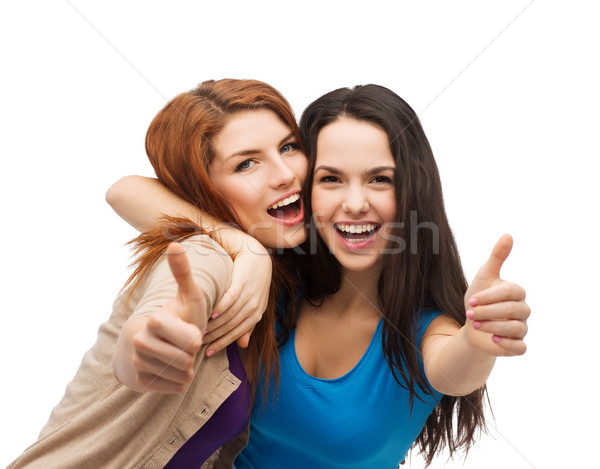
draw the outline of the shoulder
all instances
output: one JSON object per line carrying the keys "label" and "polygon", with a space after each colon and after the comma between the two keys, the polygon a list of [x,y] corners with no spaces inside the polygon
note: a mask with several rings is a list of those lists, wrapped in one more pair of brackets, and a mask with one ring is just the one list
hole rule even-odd
{"label": "shoulder", "polygon": [[416,344],[421,351],[426,346],[440,338],[444,340],[456,334],[461,327],[450,317],[442,311],[430,308],[426,308],[417,314],[415,329],[416,329]]}
{"label": "shoulder", "polygon": [[[212,285],[216,288],[212,295],[214,299],[219,299],[231,282],[231,276],[233,268],[233,260],[231,255],[214,239],[207,235],[194,235],[182,241],[181,242],[190,263],[192,274],[197,282],[206,289],[207,283]],[[170,268],[167,274],[171,277]]]}
{"label": "shoulder", "polygon": [[[233,267],[233,261],[230,254],[216,241],[209,236],[204,234],[200,234],[189,237],[178,242],[184,247],[185,253],[188,259],[193,273],[210,272],[218,273],[222,271],[224,274],[230,273]],[[161,282],[167,279],[173,279],[168,262],[166,253],[164,251],[156,260],[145,276],[145,285],[149,287],[152,283]]]}
{"label": "shoulder", "polygon": [[[194,235],[180,242],[189,261],[191,272],[197,285],[202,289],[207,299],[207,305],[213,305],[220,298],[230,283],[233,266],[232,258],[222,246],[208,235]],[[164,252],[157,260],[145,276],[144,280],[140,285],[139,295],[141,299],[138,308],[143,306],[146,310],[150,310],[154,307],[162,306],[167,299],[174,297],[177,291],[177,284],[170,269],[166,254]],[[144,303],[151,302],[152,307]]]}
{"label": "shoulder", "polygon": [[231,255],[227,252],[223,246],[210,236],[205,234],[199,234],[187,238],[180,242],[181,245],[188,249],[187,253],[188,257],[193,256],[204,256],[217,254],[220,257],[214,259],[221,259],[222,262],[227,264],[232,265],[233,261]]}
{"label": "shoulder", "polygon": [[431,335],[441,334],[448,335],[446,334],[454,335],[460,328],[452,318],[439,310],[436,315],[430,315],[419,324],[423,329],[423,334],[424,338]]}
{"label": "shoulder", "polygon": [[[215,274],[220,273],[227,275],[230,273],[233,267],[233,261],[232,257],[224,248],[224,247],[208,235],[200,234],[202,235],[195,235],[180,241],[179,242],[184,249],[193,273],[207,272],[211,272]],[[163,271],[170,276],[170,269],[168,265],[166,253],[163,253],[156,262],[155,268],[158,272]]]}
{"label": "shoulder", "polygon": [[460,330],[460,326],[449,316],[438,310],[435,316],[429,315],[426,321],[421,324],[419,332],[420,339],[419,343],[419,347],[422,353],[424,353],[429,349],[440,347],[442,346]]}
{"label": "shoulder", "polygon": [[216,279],[221,283],[229,284],[233,267],[233,260],[231,255],[226,251],[222,245],[208,235],[195,235],[181,242],[181,244],[185,249],[188,258],[194,275],[205,273],[210,274],[210,277]]}
{"label": "shoulder", "polygon": [[425,308],[416,313],[415,324],[416,334],[418,341],[422,340],[434,330],[436,329],[437,325],[447,320],[450,320],[449,317],[439,310],[431,308]]}

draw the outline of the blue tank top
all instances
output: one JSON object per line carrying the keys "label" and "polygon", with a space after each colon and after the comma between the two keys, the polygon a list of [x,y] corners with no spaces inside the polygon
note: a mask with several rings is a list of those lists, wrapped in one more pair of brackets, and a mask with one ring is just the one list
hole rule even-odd
{"label": "blue tank top", "polygon": [[[330,380],[310,376],[302,369],[295,352],[295,329],[280,351],[280,383],[278,397],[273,401],[273,387],[269,391],[269,402],[264,410],[260,402],[255,403],[253,410],[249,444],[237,458],[235,464],[235,469],[281,469],[389,468],[394,469],[402,461],[421,431],[428,417],[442,397],[441,393],[427,394],[417,389],[418,398],[414,399],[412,414],[409,407],[409,391],[397,383],[385,359],[382,344],[383,318],[379,323],[367,351],[353,369],[342,377]],[[421,315],[416,342],[418,346],[426,328],[440,312],[426,311]]]}

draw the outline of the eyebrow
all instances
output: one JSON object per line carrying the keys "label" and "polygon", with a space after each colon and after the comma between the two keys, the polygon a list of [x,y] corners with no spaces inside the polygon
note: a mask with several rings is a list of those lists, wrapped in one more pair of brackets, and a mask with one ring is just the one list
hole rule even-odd
{"label": "eyebrow", "polygon": [[[255,149],[244,149],[246,150],[241,150],[233,153],[225,158],[226,161],[233,157],[240,156],[249,156],[261,153],[261,150]],[[283,144],[292,139],[295,135],[293,131],[292,131],[287,135],[278,143],[278,147],[282,146]]]}
{"label": "eyebrow", "polygon": [[[379,166],[368,169],[364,174],[369,175],[375,174],[386,171],[386,170],[395,171],[396,168],[392,166]],[[343,174],[342,170],[338,168],[324,165],[322,165],[314,169],[315,173],[321,170],[329,172],[338,175]]]}

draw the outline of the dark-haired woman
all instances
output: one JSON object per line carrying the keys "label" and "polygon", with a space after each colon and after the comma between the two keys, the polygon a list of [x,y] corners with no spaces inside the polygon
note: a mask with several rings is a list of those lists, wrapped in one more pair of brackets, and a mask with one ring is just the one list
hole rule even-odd
{"label": "dark-haired woman", "polygon": [[398,96],[383,87],[370,85],[331,92],[311,104],[301,118],[301,131],[310,161],[305,194],[312,234],[303,252],[316,254],[296,259],[304,290],[296,316],[289,307],[279,319],[280,345],[280,385],[261,383],[259,395],[269,397],[255,403],[248,446],[236,460],[236,468],[333,468],[396,467],[415,443],[421,449],[428,464],[445,445],[453,452],[472,446],[477,430],[484,427],[483,401],[485,383],[497,357],[524,354],[529,310],[522,287],[500,280],[500,268],[513,246],[510,236],[502,237],[468,289],[444,208],[440,180],[431,149],[414,111]]}
{"label": "dark-haired woman", "polygon": [[512,238],[506,234],[499,241],[468,289],[444,209],[440,180],[431,149],[416,114],[401,98],[386,88],[369,85],[331,92],[311,103],[302,115],[300,126],[309,161],[305,198],[317,254],[307,257],[303,298],[296,318],[290,312],[282,318],[283,344],[280,348],[280,385],[276,391],[272,385],[264,409],[254,406],[249,444],[236,460],[236,468],[332,468],[397,467],[416,441],[428,463],[445,444],[451,453],[460,448],[468,450],[478,429],[484,426],[482,402],[486,381],[497,356],[524,354],[529,310],[522,287],[500,280],[500,268],[512,248]]}

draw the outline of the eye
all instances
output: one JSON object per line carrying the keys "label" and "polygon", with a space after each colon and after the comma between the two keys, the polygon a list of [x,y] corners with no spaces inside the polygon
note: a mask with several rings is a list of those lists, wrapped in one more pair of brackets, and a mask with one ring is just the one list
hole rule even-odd
{"label": "eye", "polygon": [[324,183],[334,183],[339,182],[339,178],[335,176],[331,175],[326,175],[328,176],[324,176],[319,179],[319,182]]}
{"label": "eye", "polygon": [[235,167],[235,172],[239,172],[244,171],[248,169],[253,166],[255,162],[251,159],[247,159],[249,160],[245,160]]}
{"label": "eye", "polygon": [[298,143],[294,142],[288,142],[281,147],[280,152],[283,153],[288,153],[293,151],[299,149],[299,147]]}
{"label": "eye", "polygon": [[380,176],[376,176],[370,181],[379,184],[392,184],[393,182],[391,178],[386,176],[378,175]]}

